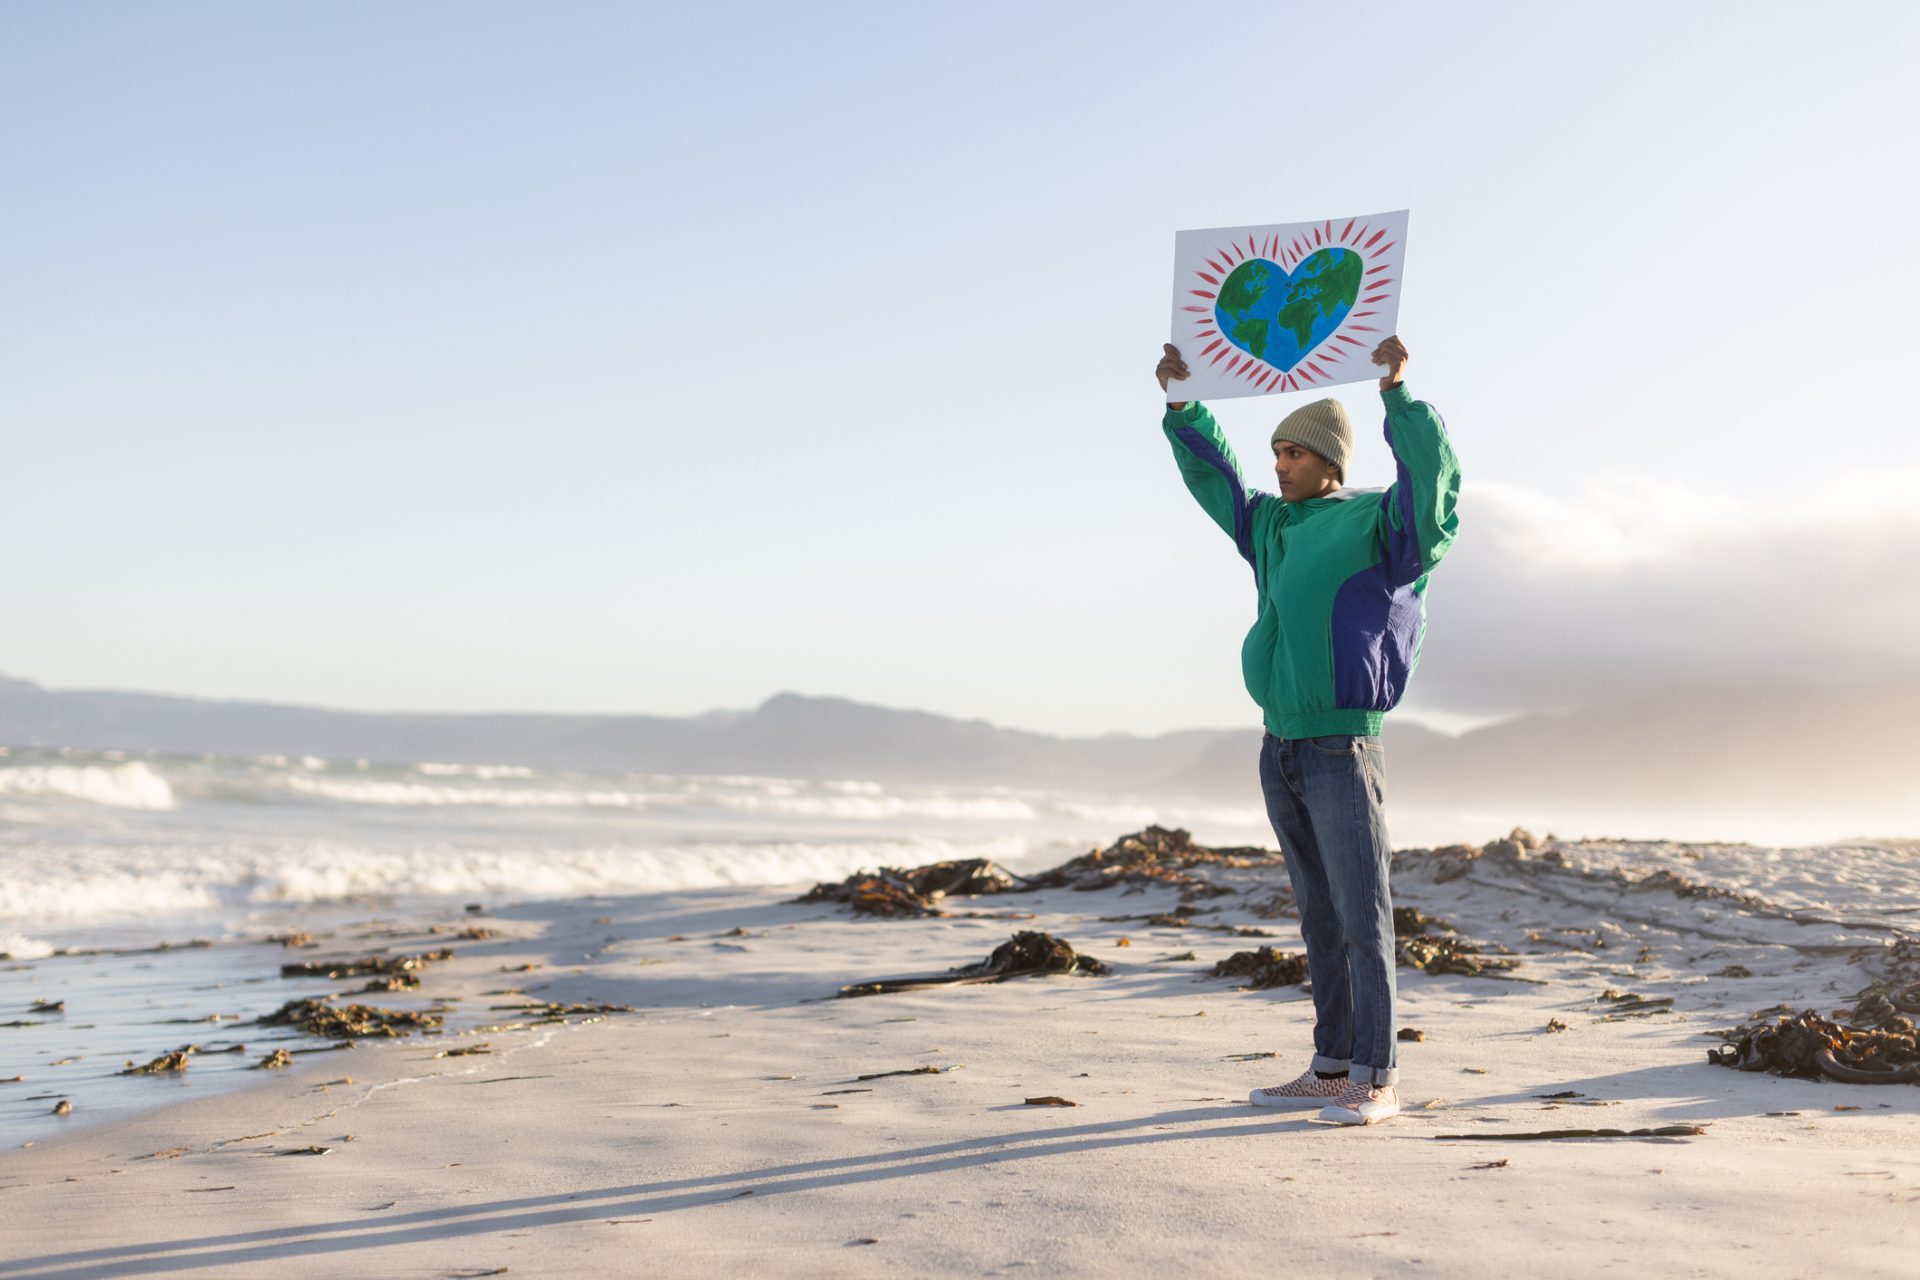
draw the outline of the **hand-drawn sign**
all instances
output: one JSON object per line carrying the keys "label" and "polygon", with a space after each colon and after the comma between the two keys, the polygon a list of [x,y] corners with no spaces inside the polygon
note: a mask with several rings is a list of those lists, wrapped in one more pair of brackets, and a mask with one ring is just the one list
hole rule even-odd
{"label": "hand-drawn sign", "polygon": [[1324,387],[1379,376],[1369,359],[1373,347],[1396,330],[1408,210],[1375,215],[1298,223],[1177,232],[1171,342],[1181,350],[1192,376],[1168,386],[1168,400],[1216,399]]}

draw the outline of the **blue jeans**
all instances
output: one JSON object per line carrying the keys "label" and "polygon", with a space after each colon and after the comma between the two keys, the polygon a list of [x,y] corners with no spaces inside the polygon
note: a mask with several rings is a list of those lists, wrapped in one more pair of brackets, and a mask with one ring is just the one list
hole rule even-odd
{"label": "blue jeans", "polygon": [[1260,777],[1269,818],[1280,843],[1299,911],[1316,1014],[1313,1069],[1325,1072],[1350,1071],[1350,1078],[1387,1086],[1398,1079],[1395,1030],[1396,956],[1389,882],[1391,850],[1384,819],[1384,753],[1378,736],[1337,735],[1283,741],[1269,733],[1261,744]]}

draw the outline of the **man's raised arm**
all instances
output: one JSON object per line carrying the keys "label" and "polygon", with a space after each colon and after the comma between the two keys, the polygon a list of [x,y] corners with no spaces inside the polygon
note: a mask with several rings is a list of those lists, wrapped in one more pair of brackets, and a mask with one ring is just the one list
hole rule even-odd
{"label": "man's raised arm", "polygon": [[[1238,551],[1250,564],[1255,563],[1251,531],[1254,510],[1271,495],[1248,490],[1231,448],[1207,408],[1197,401],[1169,402],[1162,423],[1188,489],[1213,521],[1234,539]],[[1170,380],[1184,380],[1190,374],[1177,348],[1167,343],[1155,374],[1164,392]]]}
{"label": "man's raised arm", "polygon": [[1402,379],[1409,355],[1397,335],[1382,342],[1373,352],[1373,362],[1387,368],[1379,383],[1386,412],[1385,437],[1396,461],[1397,477],[1381,498],[1381,527],[1388,573],[1397,585],[1410,585],[1440,563],[1452,544],[1458,529],[1457,504],[1462,472],[1439,413],[1425,402],[1413,400]]}

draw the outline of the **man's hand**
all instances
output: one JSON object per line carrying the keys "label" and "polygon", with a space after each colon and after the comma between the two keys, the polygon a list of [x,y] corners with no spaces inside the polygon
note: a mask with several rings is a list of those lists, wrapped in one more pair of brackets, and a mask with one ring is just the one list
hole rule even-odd
{"label": "man's hand", "polygon": [[[1189,376],[1189,371],[1178,349],[1173,344],[1163,344],[1164,354],[1156,368],[1155,375],[1164,392],[1168,388],[1169,380],[1186,380]],[[1183,409],[1188,402],[1168,402],[1168,408],[1174,410]],[[1404,359],[1404,347],[1402,353]]]}
{"label": "man's hand", "polygon": [[1385,366],[1388,372],[1379,379],[1379,386],[1383,391],[1403,381],[1403,369],[1409,359],[1408,349],[1396,334],[1381,342],[1373,351],[1371,359],[1374,364]]}

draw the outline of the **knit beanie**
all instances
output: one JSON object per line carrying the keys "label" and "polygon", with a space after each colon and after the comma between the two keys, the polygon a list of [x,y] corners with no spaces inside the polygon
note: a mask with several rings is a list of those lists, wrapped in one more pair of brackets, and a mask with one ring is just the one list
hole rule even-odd
{"label": "knit beanie", "polygon": [[1327,398],[1306,405],[1294,411],[1282,420],[1270,438],[1274,444],[1287,439],[1320,455],[1334,465],[1344,478],[1352,450],[1353,434],[1350,421],[1343,406],[1338,400]]}

